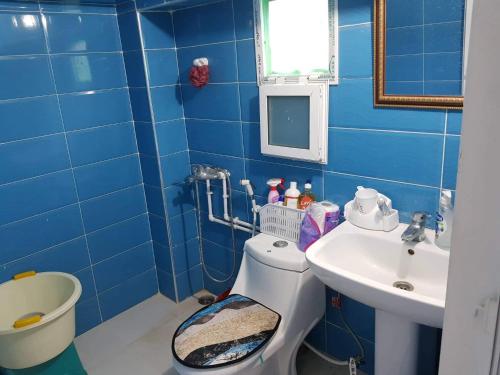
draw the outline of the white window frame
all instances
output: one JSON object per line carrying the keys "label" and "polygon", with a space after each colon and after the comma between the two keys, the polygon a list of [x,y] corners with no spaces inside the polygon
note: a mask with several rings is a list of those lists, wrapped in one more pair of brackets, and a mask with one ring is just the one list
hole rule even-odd
{"label": "white window frame", "polygon": [[[260,124],[261,146],[261,153],[266,155],[306,161],[324,164],[328,163],[328,129],[329,89],[327,81],[319,83],[279,84],[269,84],[261,85],[259,89],[260,105]],[[269,141],[268,100],[269,96],[306,96],[310,98],[309,141],[309,149],[305,149],[272,145]]]}
{"label": "white window frame", "polygon": [[257,75],[257,82],[259,86],[269,83],[274,83],[284,81],[294,83],[300,82],[305,78],[310,81],[325,81],[332,85],[338,85],[339,81],[338,75],[339,71],[338,34],[338,0],[328,0],[330,12],[329,16],[330,42],[330,49],[329,74],[312,74],[305,76],[265,76],[265,70],[264,35],[262,21],[263,19],[262,4],[261,0],[254,0],[254,27]]}

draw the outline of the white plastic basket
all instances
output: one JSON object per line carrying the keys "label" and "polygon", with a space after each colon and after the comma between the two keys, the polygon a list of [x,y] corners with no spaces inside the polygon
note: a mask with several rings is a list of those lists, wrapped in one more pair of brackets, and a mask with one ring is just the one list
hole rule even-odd
{"label": "white plastic basket", "polygon": [[260,232],[271,235],[291,241],[298,242],[299,240],[301,224],[306,211],[291,208],[274,204],[266,204],[259,210],[260,218]]}

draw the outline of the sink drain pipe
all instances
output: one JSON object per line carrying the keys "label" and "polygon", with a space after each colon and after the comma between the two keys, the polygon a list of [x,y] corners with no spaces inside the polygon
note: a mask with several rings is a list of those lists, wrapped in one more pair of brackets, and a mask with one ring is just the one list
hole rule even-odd
{"label": "sink drain pipe", "polygon": [[[338,360],[320,351],[315,348],[304,340],[303,344],[314,353],[326,361],[335,365],[340,366],[349,366],[349,375],[356,375],[356,368],[364,361],[365,357],[365,352],[364,348],[359,339],[355,333],[345,319],[339,301],[338,309],[341,320],[344,326],[348,333],[352,336],[356,343],[360,351],[359,355],[355,357],[350,357],[349,360],[343,360],[345,361]],[[340,293],[338,293],[337,300],[340,301]]]}

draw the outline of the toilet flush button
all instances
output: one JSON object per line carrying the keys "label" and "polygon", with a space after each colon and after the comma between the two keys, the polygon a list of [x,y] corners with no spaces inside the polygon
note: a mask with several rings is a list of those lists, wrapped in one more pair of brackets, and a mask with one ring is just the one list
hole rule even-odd
{"label": "toilet flush button", "polygon": [[283,248],[288,246],[288,242],[286,241],[280,240],[275,242],[274,241],[273,246],[279,248]]}

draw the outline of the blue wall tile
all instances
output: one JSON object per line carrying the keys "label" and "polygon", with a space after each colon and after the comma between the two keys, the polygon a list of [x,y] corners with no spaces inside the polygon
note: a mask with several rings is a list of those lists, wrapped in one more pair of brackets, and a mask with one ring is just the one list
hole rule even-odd
{"label": "blue wall tile", "polygon": [[256,74],[256,65],[255,46],[255,42],[252,38],[251,40],[238,41],[236,44],[237,50],[238,79],[238,81],[243,82],[256,82],[257,79]]}
{"label": "blue wall tile", "polygon": [[237,84],[210,84],[200,89],[196,88],[190,85],[182,85],[182,92],[185,115],[188,118],[210,119],[219,120],[240,120],[238,96],[238,88]]}
{"label": "blue wall tile", "polygon": [[98,126],[121,123],[131,121],[132,117],[127,89],[117,89],[97,92],[93,91],[76,94],[62,95],[59,98],[66,131],[82,129]]}
{"label": "blue wall tile", "polygon": [[156,265],[157,269],[160,269],[165,272],[172,274],[172,267],[170,251],[168,246],[164,246],[157,242],[153,242],[154,253]]}
{"label": "blue wall tile", "polygon": [[[389,81],[421,81],[424,79],[424,54],[416,54],[414,55],[387,56],[386,61],[386,69],[387,83],[393,83]],[[421,85],[420,82],[417,84]]]}
{"label": "blue wall tile", "polygon": [[59,93],[67,93],[84,91],[117,88],[121,88],[126,86],[126,78],[124,69],[123,56],[119,53],[96,53],[92,54],[53,55],[51,59],[57,88]]}
{"label": "blue wall tile", "polygon": [[118,25],[114,15],[107,16],[86,14],[50,14],[45,16],[49,47],[51,53],[78,52],[104,52],[121,51],[121,46]]}
{"label": "blue wall tile", "polygon": [[137,186],[118,191],[107,195],[86,201],[81,203],[82,215],[85,227],[88,232],[94,231],[113,224],[141,214],[146,212],[145,194],[142,184]]}
{"label": "blue wall tile", "polygon": [[8,143],[0,145],[0,184],[37,176],[69,168],[70,167],[64,135],[54,135],[45,137]]}
{"label": "blue wall tile", "polygon": [[142,244],[151,240],[149,229],[148,216],[145,214],[113,225],[87,235],[87,239],[90,253],[93,263],[98,262],[117,254]]}
{"label": "blue wall tile", "polygon": [[60,116],[58,104],[56,96],[46,96],[48,97],[32,98],[4,102],[0,103],[0,117],[2,120],[0,123],[0,143],[56,133],[64,131]]}
{"label": "blue wall tile", "polygon": [[357,26],[341,28],[339,34],[339,70],[340,68],[339,75],[343,78],[353,78],[372,77],[372,71],[373,59],[371,51],[372,40],[371,39],[371,24],[365,24]]}
{"label": "blue wall tile", "polygon": [[59,172],[6,185],[0,186],[0,204],[2,207],[0,214],[0,225],[19,220],[41,213],[75,203],[77,199],[76,192],[71,171],[67,171]]}
{"label": "blue wall tile", "polygon": [[418,25],[422,25],[423,21],[423,13],[424,3],[423,1],[405,0],[388,0],[386,7],[387,27],[392,28]]}
{"label": "blue wall tile", "polygon": [[[329,128],[330,141],[328,169],[333,171],[358,175],[439,187],[440,182],[440,168],[442,160],[442,136],[422,134],[372,131],[358,131],[346,129],[335,129]],[[354,148],[358,151],[353,153]]]}
{"label": "blue wall tile", "polygon": [[29,255],[52,246],[71,240],[82,235],[83,231],[79,209],[77,205],[73,205],[4,226],[0,228],[0,241],[2,244],[2,251],[0,254],[0,264],[6,263]]}
{"label": "blue wall tile", "polygon": [[435,23],[455,21],[459,21],[463,19],[464,12],[464,8],[465,0],[424,0],[424,10],[425,8],[424,17],[426,23]]}
{"label": "blue wall tile", "polygon": [[30,270],[35,270],[39,272],[56,271],[61,272],[74,273],[90,266],[89,257],[84,237],[80,237],[65,243],[12,262],[5,265],[0,273],[0,282],[4,282],[10,279],[13,275]]}
{"label": "blue wall tile", "polygon": [[386,36],[387,40],[386,53],[388,56],[393,55],[420,54],[424,52],[423,48],[424,44],[424,37],[423,26],[413,26],[411,27],[393,29],[388,29]]}
{"label": "blue wall tile", "polygon": [[218,42],[234,40],[234,27],[233,18],[232,1],[224,1],[216,4],[182,10],[174,13],[174,23],[176,43],[178,47],[190,46]]}
{"label": "blue wall tile", "polygon": [[158,216],[153,214],[149,214],[150,228],[153,241],[155,244],[159,244],[165,247],[169,248],[169,239],[166,228],[167,228],[166,221],[164,216]]}
{"label": "blue wall tile", "polygon": [[459,157],[460,149],[460,137],[454,136],[446,136],[445,152],[444,163],[443,184],[443,188],[448,189],[456,189],[457,174],[458,168]]}
{"label": "blue wall tile", "polygon": [[135,122],[135,130],[137,142],[139,153],[143,155],[147,155],[155,157],[156,155],[156,145],[154,132],[152,124],[147,122]]}
{"label": "blue wall tile", "polygon": [[425,38],[424,43],[425,49],[425,53],[446,52],[453,52],[462,51],[463,45],[463,36],[462,32],[463,26],[463,22],[451,22],[453,23],[448,23],[425,25],[425,33],[424,31]]}
{"label": "blue wall tile", "polygon": [[443,111],[435,111],[412,109],[400,109],[374,108],[373,103],[373,84],[371,79],[353,79],[351,80],[341,80],[339,86],[330,88],[330,110],[329,114],[330,118],[329,122],[330,126],[376,129],[401,130],[411,131],[432,132],[443,132],[445,115]]}
{"label": "blue wall tile", "polygon": [[370,22],[372,21],[372,11],[373,5],[371,0],[339,0],[338,4],[339,18],[339,25],[342,26]]}
{"label": "blue wall tile", "polygon": [[100,127],[92,129],[79,131],[68,134],[67,138],[73,166],[79,166],[94,163],[100,161],[138,153],[133,123],[129,122],[124,124]]}
{"label": "blue wall tile", "polygon": [[181,48],[177,50],[179,60],[180,82],[190,84],[189,75],[192,65],[193,60],[202,56],[208,58],[210,73],[210,78],[209,82],[213,83],[232,82],[237,82],[237,76],[236,55],[235,42],[226,42],[228,43],[215,44],[186,48]]}
{"label": "blue wall tile", "polygon": [[203,279],[202,270],[200,264],[183,273],[176,276],[176,280],[179,299],[181,301],[192,295],[197,292],[203,288]]}
{"label": "blue wall tile", "polygon": [[162,294],[175,301],[176,297],[175,292],[175,288],[173,279],[173,275],[167,272],[162,271],[164,270],[157,269],[159,288],[159,289]]}
{"label": "blue wall tile", "polygon": [[191,150],[243,157],[241,137],[241,123],[237,122],[209,121],[203,120],[186,120],[186,126],[190,148]]}
{"label": "blue wall tile", "polygon": [[80,199],[84,200],[112,192],[121,189],[141,183],[142,181],[138,156],[129,156],[127,157],[106,161],[77,168],[74,170],[76,182]]}
{"label": "blue wall tile", "polygon": [[144,187],[148,212],[160,216],[164,215],[164,206],[163,202],[162,191],[159,186],[153,186],[144,184]]}
{"label": "blue wall tile", "polygon": [[236,39],[240,39],[253,38],[254,34],[254,23],[253,4],[253,0],[240,0],[236,1],[233,1],[235,28]]}
{"label": "blue wall tile", "polygon": [[142,172],[142,176],[144,183],[149,185],[156,186],[160,186],[161,182],[158,164],[158,158],[146,155],[140,155],[140,164]]}
{"label": "blue wall tile", "polygon": [[151,122],[151,117],[150,104],[147,89],[143,88],[130,88],[129,90],[132,109],[134,121],[138,121]]}
{"label": "blue wall tile", "polygon": [[158,291],[156,273],[154,269],[150,269],[142,274],[130,279],[119,285],[106,291],[99,296],[99,300],[103,319],[107,320],[113,317],[142,301],[154,295]]}
{"label": "blue wall tile", "polygon": [[82,301],[76,305],[76,334],[77,336],[93,328],[101,323],[98,304],[97,297],[84,301]]}
{"label": "blue wall tile", "polygon": [[90,14],[111,15],[116,14],[116,10],[112,1],[106,1],[92,0],[92,2],[83,1],[81,2],[71,2],[67,3],[46,1],[40,1],[40,8],[44,13],[48,13],[52,12],[57,13],[82,14]]}
{"label": "blue wall tile", "polygon": [[151,89],[151,98],[156,121],[158,122],[167,121],[183,117],[181,92],[178,84],[173,86],[157,87]]}
{"label": "blue wall tile", "polygon": [[462,112],[460,111],[448,111],[447,118],[447,133],[452,134],[459,135],[461,134]]}
{"label": "blue wall tile", "polygon": [[194,204],[192,187],[187,184],[175,184],[177,185],[172,185],[165,189],[166,202],[169,217],[173,217],[190,211],[194,209]]}
{"label": "blue wall tile", "polygon": [[179,75],[178,76],[177,59],[175,49],[166,49],[162,50],[147,51],[146,54],[148,62],[148,68],[150,84],[152,86],[172,85],[177,83]]}
{"label": "blue wall tile", "polygon": [[0,14],[0,33],[2,37],[0,41],[0,55],[42,54],[47,52],[42,23],[39,15],[35,14],[13,13]]}
{"label": "blue wall tile", "polygon": [[78,278],[81,284],[82,288],[82,293],[80,297],[80,301],[84,301],[96,296],[94,279],[92,271],[90,267],[86,268],[74,273],[74,276]]}
{"label": "blue wall tile", "polygon": [[248,84],[244,83],[239,85],[240,100],[241,114],[241,120],[247,122],[260,122],[259,109],[259,93],[258,88],[256,84]]}
{"label": "blue wall tile", "polygon": [[188,148],[187,137],[186,132],[186,128],[184,120],[175,120],[156,124],[156,129],[158,141],[158,150],[160,155],[163,156],[174,153],[187,150]]}
{"label": "blue wall tile", "polygon": [[154,261],[152,244],[149,242],[124,252],[101,262],[94,266],[94,276],[98,293],[102,292],[126,281],[154,267]]}
{"label": "blue wall tile", "polygon": [[129,87],[146,87],[145,71],[143,57],[141,51],[130,51],[128,52],[124,52],[124,59],[126,72],[127,76],[127,80]]}
{"label": "blue wall tile", "polygon": [[0,99],[8,99],[47,95],[55,92],[55,88],[51,78],[49,60],[47,56],[28,56],[24,57],[20,56],[7,56],[5,57],[0,57],[0,76],[5,79],[0,87]]}
{"label": "blue wall tile", "polygon": [[189,164],[189,155],[188,151],[181,152],[161,157],[161,165],[163,173],[163,182],[165,186],[169,186],[173,184],[183,183],[190,174],[191,173]]}
{"label": "blue wall tile", "polygon": [[172,243],[174,247],[182,244],[196,237],[197,236],[197,232],[196,215],[194,210],[185,214],[174,217],[170,219],[171,230],[172,238]]}
{"label": "blue wall tile", "polygon": [[462,77],[462,56],[461,52],[454,52],[452,53],[443,53],[427,54],[425,55],[424,66],[425,67],[424,74],[425,80],[456,80],[460,81]]}
{"label": "blue wall tile", "polygon": [[128,12],[130,13],[120,14],[117,17],[120,30],[121,42],[123,51],[141,51],[141,44],[139,30],[136,13],[134,12]]}
{"label": "blue wall tile", "polygon": [[185,272],[195,266],[200,264],[200,260],[199,241],[196,237],[182,244],[178,245],[173,248],[173,254],[175,265],[175,271],[177,275]]}
{"label": "blue wall tile", "polygon": [[37,11],[39,10],[39,6],[37,2],[26,0],[22,0],[14,2],[7,0],[4,0],[0,1],[0,10],[13,11]]}
{"label": "blue wall tile", "polygon": [[141,23],[144,42],[144,46],[146,49],[167,48],[175,48],[175,43],[173,34],[172,21],[170,13],[164,12],[147,12],[141,14]]}

